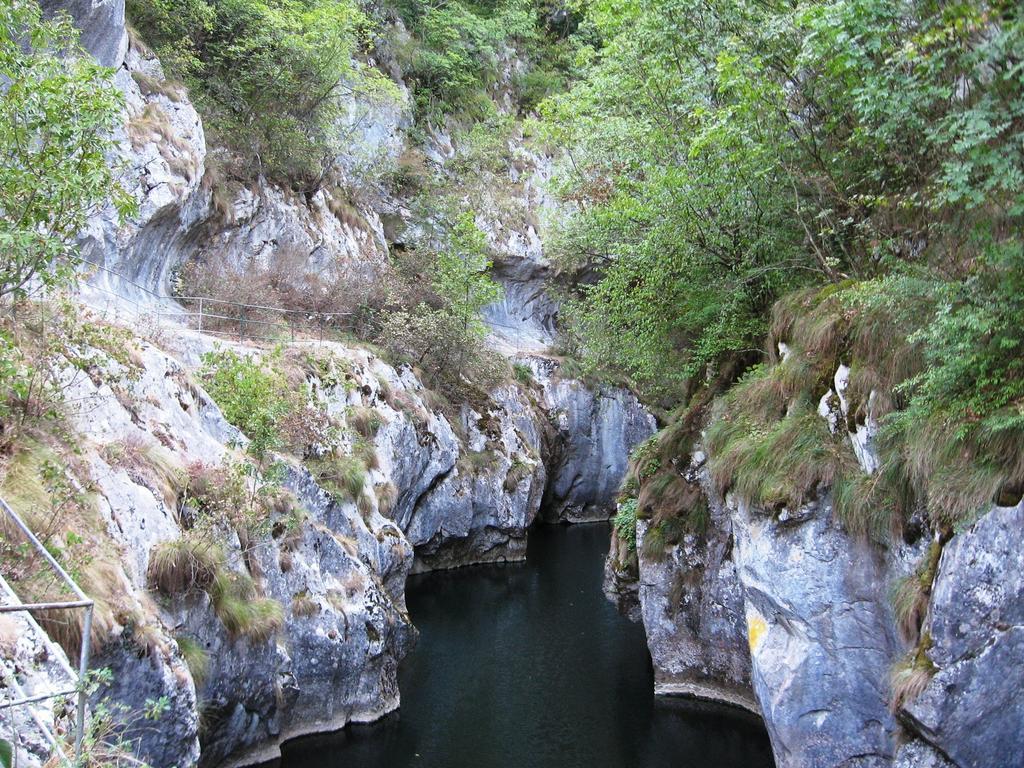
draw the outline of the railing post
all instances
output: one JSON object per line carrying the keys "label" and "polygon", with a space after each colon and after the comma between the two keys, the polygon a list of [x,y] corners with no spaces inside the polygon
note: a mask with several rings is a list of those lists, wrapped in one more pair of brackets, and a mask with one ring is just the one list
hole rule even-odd
{"label": "railing post", "polygon": [[91,649],[91,635],[94,607],[90,605],[85,608],[79,665],[79,688],[76,721],[75,750],[75,764],[80,766],[85,724],[85,717],[88,695],[86,688],[86,677],[88,673],[88,668]]}
{"label": "railing post", "polygon": [[199,297],[198,318],[198,331],[202,334],[203,328],[203,297]]}
{"label": "railing post", "polygon": [[239,325],[239,341],[242,342],[244,338],[244,318],[245,310],[244,306],[240,306],[239,311],[238,323]]}

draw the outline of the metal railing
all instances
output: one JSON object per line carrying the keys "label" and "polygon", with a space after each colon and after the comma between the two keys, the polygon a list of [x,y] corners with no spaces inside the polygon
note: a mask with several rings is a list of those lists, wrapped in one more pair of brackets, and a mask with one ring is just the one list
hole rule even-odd
{"label": "metal railing", "polygon": [[[37,553],[41,555],[77,599],[73,600],[23,603],[1,577],[0,582],[4,593],[1,597],[11,604],[0,605],[0,613],[26,612],[32,620],[31,612],[41,610],[74,610],[85,609],[77,673],[64,661],[62,653],[53,653],[54,657],[74,684],[73,688],[32,695],[27,695],[15,678],[12,685],[18,698],[0,704],[0,709],[8,709],[58,697],[77,695],[75,726],[75,763],[80,761],[85,730],[85,720],[88,694],[84,683],[88,670],[91,648],[91,635],[94,607],[94,601],[87,596],[39,540],[23,520],[1,497],[0,508],[21,532]],[[49,729],[36,712],[29,710],[36,724],[62,758],[66,758],[55,735],[50,733]],[[40,628],[46,641],[53,647],[53,642],[45,631]]]}
{"label": "metal railing", "polygon": [[[292,309],[261,304],[241,302],[209,296],[180,296],[160,294],[107,267],[90,263],[89,267],[109,274],[125,285],[150,297],[153,301],[148,303],[139,301],[123,292],[116,292],[94,282],[87,283],[87,291],[99,292],[109,296],[108,306],[116,312],[120,305],[129,304],[135,317],[153,317],[160,323],[166,319],[206,334],[253,341],[279,341],[285,339],[293,341],[303,332],[313,334],[322,342],[327,334],[341,325],[351,331],[355,325],[351,321],[358,313]],[[266,315],[277,316],[277,320],[267,320]]]}
{"label": "metal railing", "polygon": [[[334,333],[364,333],[368,326],[380,331],[381,321],[373,307],[365,306],[354,312],[335,312],[290,308],[243,302],[209,296],[181,296],[160,294],[113,269],[89,262],[88,268],[109,274],[119,282],[140,292],[154,300],[150,303],[139,302],[122,292],[117,292],[92,282],[88,282],[88,290],[100,292],[110,297],[109,305],[128,304],[136,317],[153,317],[159,323],[168,318],[179,327],[183,325],[205,334],[246,341],[295,341],[303,333],[322,342]],[[538,348],[522,346],[513,335],[500,334],[500,341],[518,353],[536,353]],[[524,329],[488,319],[486,323],[497,333],[498,329],[519,333]],[[158,309],[159,304],[165,304],[168,308]],[[264,319],[269,315],[280,319]]]}

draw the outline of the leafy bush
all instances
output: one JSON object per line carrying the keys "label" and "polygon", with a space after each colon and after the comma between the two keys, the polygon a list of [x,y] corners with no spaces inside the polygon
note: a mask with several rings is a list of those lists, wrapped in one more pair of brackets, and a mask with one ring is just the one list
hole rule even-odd
{"label": "leafy bush", "polygon": [[958,415],[971,424],[978,406],[1007,423],[1020,396],[1019,340],[1011,318],[1018,314],[1022,146],[1015,140],[1024,93],[1011,62],[1024,36],[1021,11],[1014,3],[970,4],[852,0],[780,6],[673,0],[664,4],[594,2],[586,12],[602,43],[571,90],[542,104],[548,143],[571,147],[571,160],[560,177],[562,195],[574,205],[551,249],[564,269],[596,269],[602,276],[565,305],[577,350],[591,363],[623,368],[653,395],[678,399],[686,384],[733,360],[756,361],[773,302],[793,289],[908,272],[930,284],[943,309],[915,339],[930,352],[917,396],[946,406],[965,402]]}
{"label": "leafy bush", "polygon": [[429,284],[425,286],[419,268],[405,284],[405,296],[400,299],[402,305],[385,315],[381,330],[381,343],[396,361],[405,362],[421,367],[426,384],[452,401],[461,402],[473,391],[486,391],[500,382],[507,370],[505,363],[484,344],[488,329],[480,314],[484,307],[500,299],[502,290],[489,274],[491,264],[484,235],[476,225],[472,213],[467,211],[443,230],[444,244],[434,258],[418,266],[430,271]]}
{"label": "leafy bush", "polygon": [[303,456],[314,446],[334,440],[333,422],[320,403],[308,395],[303,380],[298,387],[291,387],[283,372],[286,366],[280,349],[264,357],[253,354],[240,354],[230,349],[219,349],[203,355],[200,375],[207,389],[231,423],[239,427],[249,439],[248,452],[261,462],[274,450],[282,449]]}
{"label": "leafy bush", "polygon": [[281,446],[282,442],[278,427],[280,421],[288,411],[289,405],[282,393],[285,388],[282,378],[255,355],[242,355],[230,349],[222,349],[203,355],[200,375],[208,391],[221,408],[228,421],[239,427],[250,440],[249,451],[260,460],[270,451]]}
{"label": "leafy bush", "polygon": [[513,363],[513,373],[516,380],[522,384],[528,386],[534,382],[533,372],[529,365],[521,363]]}
{"label": "leafy bush", "polygon": [[67,282],[74,273],[74,239],[90,216],[111,198],[120,214],[125,215],[133,210],[133,199],[115,183],[115,170],[108,159],[114,148],[113,135],[121,114],[122,100],[112,81],[112,72],[96,65],[89,55],[80,55],[77,33],[66,15],[43,21],[38,3],[27,0],[15,0],[0,7],[0,79],[5,85],[0,105],[0,195],[0,249],[4,254],[0,264],[0,299],[24,297],[37,281],[45,288]]}
{"label": "leafy bush", "polygon": [[400,10],[414,37],[413,43],[399,51],[406,77],[414,91],[418,116],[437,122],[448,114],[478,118],[494,110],[485,90],[496,79],[501,61],[508,47],[535,42],[538,34],[534,4],[528,0],[506,0],[494,3],[478,3],[455,0],[441,4],[432,4],[414,0],[400,4]]}

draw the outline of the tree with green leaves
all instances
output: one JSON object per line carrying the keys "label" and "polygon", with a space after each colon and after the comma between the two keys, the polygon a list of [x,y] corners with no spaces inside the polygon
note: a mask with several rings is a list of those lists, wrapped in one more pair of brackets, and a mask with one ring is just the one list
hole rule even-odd
{"label": "tree with green leaves", "polygon": [[480,314],[483,308],[500,300],[502,295],[501,287],[490,275],[491,264],[485,234],[477,227],[473,212],[465,212],[456,219],[448,233],[446,246],[437,257],[433,282],[434,289],[446,302],[448,312],[454,316],[466,339],[481,339],[487,334],[487,327]]}
{"label": "tree with green leaves", "polygon": [[115,171],[108,159],[114,145],[112,134],[122,114],[121,94],[113,85],[111,71],[99,66],[78,47],[77,34],[66,16],[44,21],[34,0],[14,0],[0,7],[0,232],[0,299],[24,297],[33,286],[52,287],[71,278],[75,262],[74,240],[92,214],[111,199],[122,216],[132,211],[132,198],[115,183]]}

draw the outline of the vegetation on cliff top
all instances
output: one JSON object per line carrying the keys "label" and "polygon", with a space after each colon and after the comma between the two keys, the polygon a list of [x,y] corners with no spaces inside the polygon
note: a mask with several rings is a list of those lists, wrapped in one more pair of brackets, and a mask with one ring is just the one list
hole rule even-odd
{"label": "vegetation on cliff top", "polygon": [[[618,367],[664,405],[683,404],[710,388],[719,393],[750,370],[716,410],[708,445],[717,482],[769,507],[798,505],[829,486],[851,529],[879,534],[898,527],[909,511],[923,504],[935,528],[949,531],[994,501],[1014,504],[1024,489],[1024,335],[1019,324],[1024,266],[1022,167],[1024,16],[1017,2],[959,3],[923,0],[896,5],[880,0],[840,0],[795,4],[635,0],[591,3],[587,18],[599,34],[585,79],[543,105],[547,135],[568,147],[571,158],[561,176],[561,193],[579,209],[558,233],[558,258],[566,270],[597,270],[601,280],[581,287],[566,312],[581,355],[593,366]],[[870,417],[882,419],[881,468],[869,478],[858,467],[847,440],[833,438],[815,411],[840,362],[851,368],[852,429]],[[789,358],[778,361],[778,343],[788,345]]]}
{"label": "vegetation on cliff top", "polygon": [[127,0],[127,16],[159,56],[168,73],[186,83],[214,143],[231,149],[243,177],[256,172],[305,189],[317,189],[343,150],[345,137],[340,122],[343,112],[343,97],[358,92],[396,92],[393,84],[373,68],[356,65],[356,55],[369,44],[370,21],[353,0],[231,0],[227,3],[208,0]]}

